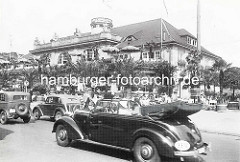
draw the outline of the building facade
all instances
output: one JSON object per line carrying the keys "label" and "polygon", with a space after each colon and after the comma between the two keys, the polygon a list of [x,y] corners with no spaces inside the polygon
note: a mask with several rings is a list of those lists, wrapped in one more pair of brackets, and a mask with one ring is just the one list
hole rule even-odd
{"label": "building facade", "polygon": [[[109,59],[113,58],[112,53],[105,51],[106,47],[113,47],[119,49],[118,56],[119,59],[124,58],[133,58],[134,60],[153,61],[163,60],[167,61],[172,65],[178,67],[178,71],[174,74],[177,78],[183,68],[179,65],[184,63],[189,52],[197,47],[197,38],[186,30],[184,29],[178,29],[162,19],[157,19],[123,26],[117,27],[113,27],[113,23],[111,19],[99,17],[91,20],[90,26],[92,31],[87,33],[82,33],[78,30],[75,31],[73,35],[59,38],[56,33],[49,43],[41,43],[37,38],[34,42],[34,49],[29,52],[36,56],[40,56],[44,54],[48,54],[50,59],[50,65],[63,65],[68,61],[66,55],[70,55],[73,63],[79,60],[91,61],[97,59]],[[221,58],[202,47],[201,54],[203,58],[200,64],[204,67],[212,66],[215,61]],[[177,93],[181,97],[187,97],[189,90],[180,90],[181,86]]]}

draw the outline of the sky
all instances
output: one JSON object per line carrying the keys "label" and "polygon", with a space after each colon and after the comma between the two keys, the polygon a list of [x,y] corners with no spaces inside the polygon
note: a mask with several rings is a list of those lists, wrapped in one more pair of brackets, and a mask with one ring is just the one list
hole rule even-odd
{"label": "sky", "polygon": [[[113,20],[113,26],[116,27],[155,19],[162,18],[174,26],[179,29],[184,28],[194,35],[197,35],[197,0],[0,0],[0,52],[7,52],[14,51],[19,53],[26,54],[33,49],[33,41],[37,36],[41,42],[48,42],[56,32],[59,37],[72,35],[77,27],[82,33],[91,31],[90,25],[91,19],[97,17],[106,17]],[[201,45],[210,51],[226,60],[228,63],[232,63],[232,66],[236,66],[240,67],[240,23],[239,19],[240,15],[240,0],[200,0],[201,12],[201,19],[200,23],[201,29]]]}

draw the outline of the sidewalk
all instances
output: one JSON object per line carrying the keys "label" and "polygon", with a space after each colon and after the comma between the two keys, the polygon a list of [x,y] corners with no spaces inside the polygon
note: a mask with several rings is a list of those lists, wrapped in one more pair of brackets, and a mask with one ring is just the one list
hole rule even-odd
{"label": "sidewalk", "polygon": [[240,138],[240,111],[238,110],[229,110],[213,111],[209,111],[203,110],[199,112],[189,116],[189,117],[197,126],[200,130],[200,131],[207,132],[223,134],[228,135],[239,136]]}

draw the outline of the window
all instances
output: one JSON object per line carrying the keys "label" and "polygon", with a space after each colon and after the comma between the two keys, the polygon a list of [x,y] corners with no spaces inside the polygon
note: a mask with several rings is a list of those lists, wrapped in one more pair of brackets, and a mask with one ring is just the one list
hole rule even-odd
{"label": "window", "polygon": [[130,35],[127,39],[127,41],[132,41],[132,37]]}
{"label": "window", "polygon": [[191,44],[191,38],[189,37],[187,37],[187,44]]}
{"label": "window", "polygon": [[59,55],[58,60],[58,64],[66,64],[68,60],[67,56],[68,57],[66,53],[63,53]]}
{"label": "window", "polygon": [[123,54],[120,54],[119,57],[119,59],[123,59],[124,58]]}
{"label": "window", "polygon": [[161,59],[161,52],[159,51],[155,51],[155,58],[157,59]]}
{"label": "window", "polygon": [[77,61],[78,61],[82,60],[82,56],[83,58],[82,54],[77,54]]}
{"label": "window", "polygon": [[163,39],[161,40],[165,41],[166,39],[166,34],[167,33],[163,32]]}
{"label": "window", "polygon": [[0,101],[5,101],[5,95],[4,94],[0,94]]}
{"label": "window", "polygon": [[58,97],[49,97],[46,99],[46,103],[61,103],[61,99]]}
{"label": "window", "polygon": [[149,58],[148,57],[148,52],[143,52],[142,54],[142,58],[145,59]]}
{"label": "window", "polygon": [[14,95],[13,98],[13,100],[27,100],[27,96],[25,95]]}
{"label": "window", "polygon": [[197,46],[197,40],[189,37],[187,37],[187,44],[195,46]]}
{"label": "window", "polygon": [[93,50],[91,49],[87,49],[87,61],[89,61],[93,60]]}

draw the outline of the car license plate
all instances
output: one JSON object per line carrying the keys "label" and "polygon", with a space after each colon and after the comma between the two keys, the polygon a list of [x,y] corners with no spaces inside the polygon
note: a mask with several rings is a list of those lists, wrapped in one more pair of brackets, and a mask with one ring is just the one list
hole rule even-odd
{"label": "car license plate", "polygon": [[15,113],[15,109],[10,109],[9,112],[11,113]]}

